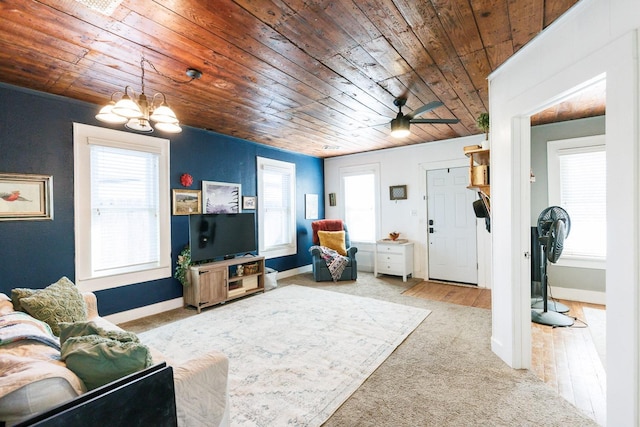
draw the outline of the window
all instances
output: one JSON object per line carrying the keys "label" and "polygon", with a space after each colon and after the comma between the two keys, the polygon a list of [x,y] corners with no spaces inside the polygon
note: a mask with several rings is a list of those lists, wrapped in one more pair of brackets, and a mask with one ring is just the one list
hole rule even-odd
{"label": "window", "polygon": [[377,228],[376,207],[378,203],[378,180],[377,165],[352,168],[348,168],[341,170],[343,192],[344,198],[344,220],[348,227],[351,242],[376,242]]}
{"label": "window", "polygon": [[591,268],[603,268],[606,257],[606,153],[604,135],[548,142],[548,150],[549,204],[563,207],[569,215],[571,220],[570,234],[565,241],[562,256],[558,262],[559,265],[575,266]]}
{"label": "window", "polygon": [[259,254],[268,258],[297,254],[295,193],[296,177],[295,164],[281,161],[258,157],[257,162],[258,193],[259,237]]}
{"label": "window", "polygon": [[163,278],[171,277],[170,218],[168,173],[169,167],[169,140],[79,124],[74,124],[75,202],[76,282],[84,290],[98,290]]}

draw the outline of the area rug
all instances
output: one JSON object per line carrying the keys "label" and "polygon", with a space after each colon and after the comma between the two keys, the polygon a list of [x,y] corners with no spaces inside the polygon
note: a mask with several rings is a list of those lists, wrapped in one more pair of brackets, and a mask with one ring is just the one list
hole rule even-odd
{"label": "area rug", "polygon": [[233,426],[319,426],[329,418],[335,411],[429,314],[429,310],[368,298],[294,285],[290,285],[272,291],[214,308],[197,315],[139,334],[143,342],[154,347],[179,363],[214,349],[224,352],[230,358],[229,385],[231,408],[231,422]]}
{"label": "area rug", "polygon": [[587,307],[584,307],[583,310],[586,322],[589,328],[596,350],[604,367],[606,367],[606,311],[599,309]]}

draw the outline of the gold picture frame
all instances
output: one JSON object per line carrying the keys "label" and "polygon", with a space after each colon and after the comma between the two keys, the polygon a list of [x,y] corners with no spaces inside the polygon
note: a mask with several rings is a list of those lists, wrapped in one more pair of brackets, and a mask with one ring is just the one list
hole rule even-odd
{"label": "gold picture frame", "polygon": [[200,190],[176,189],[172,190],[173,195],[172,199],[173,215],[181,215],[200,214],[202,205],[201,194],[202,194]]}
{"label": "gold picture frame", "polygon": [[45,175],[4,173],[0,175],[0,221],[21,220],[53,220],[53,176]]}

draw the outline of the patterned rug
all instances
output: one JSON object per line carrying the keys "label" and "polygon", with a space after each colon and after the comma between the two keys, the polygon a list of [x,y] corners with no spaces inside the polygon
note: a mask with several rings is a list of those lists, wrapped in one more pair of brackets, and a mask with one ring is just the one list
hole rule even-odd
{"label": "patterned rug", "polygon": [[202,313],[140,334],[143,341],[180,363],[212,349],[220,350],[230,358],[229,386],[231,406],[231,425],[236,426],[321,426],[334,412],[429,314],[429,310],[368,298],[294,285],[291,285],[208,310]]}

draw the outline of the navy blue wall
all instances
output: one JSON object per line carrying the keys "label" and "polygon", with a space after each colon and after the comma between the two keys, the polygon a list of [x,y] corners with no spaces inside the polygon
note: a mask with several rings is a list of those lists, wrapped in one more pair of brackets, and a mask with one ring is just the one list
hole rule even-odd
{"label": "navy blue wall", "polygon": [[[53,175],[54,221],[0,221],[0,292],[8,294],[13,287],[43,288],[65,275],[74,281],[75,270],[73,175],[73,122],[99,126],[105,126],[94,118],[99,106],[0,84],[0,172]],[[304,194],[319,194],[319,213],[322,218],[324,211],[324,172],[322,159],[302,155],[199,129],[184,127],[182,133],[170,136],[157,132],[155,136],[171,139],[171,188],[182,188],[179,179],[183,173],[190,173],[195,180],[190,189],[201,189],[201,180],[241,183],[243,195],[257,195],[256,156],[265,157],[295,163],[297,178],[296,200],[297,208],[298,255],[268,260],[267,265],[281,272],[310,264],[308,249],[311,245],[311,220],[304,220]],[[179,297],[182,295],[182,285],[175,279],[169,278],[97,292],[100,313],[106,315]],[[175,264],[176,256],[188,242],[188,216],[171,216],[172,256]],[[121,131],[125,127],[113,127]]]}

